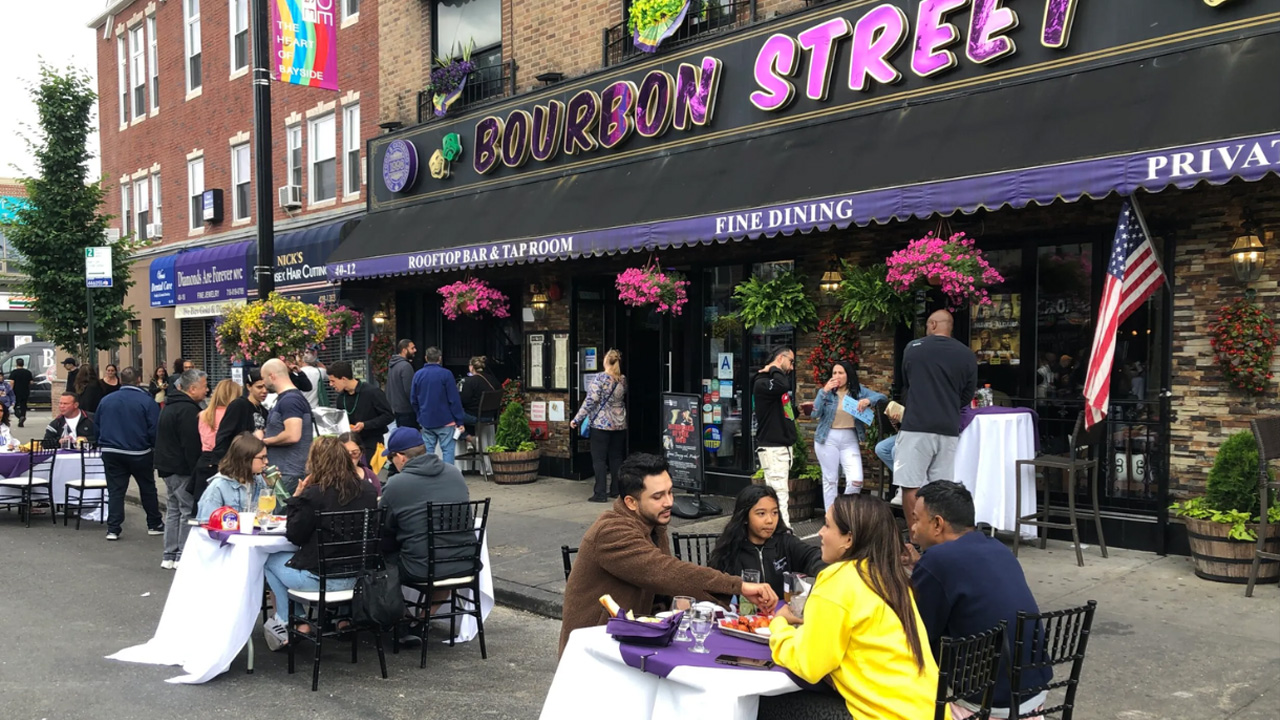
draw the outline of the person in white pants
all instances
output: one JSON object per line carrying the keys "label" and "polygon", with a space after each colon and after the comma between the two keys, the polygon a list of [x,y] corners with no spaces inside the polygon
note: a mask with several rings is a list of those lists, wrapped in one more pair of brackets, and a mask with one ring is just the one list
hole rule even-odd
{"label": "person in white pants", "polygon": [[845,494],[857,494],[861,492],[863,477],[860,445],[865,436],[866,424],[856,418],[855,414],[864,412],[873,405],[888,398],[859,384],[856,364],[839,360],[833,366],[829,380],[819,391],[814,401],[813,416],[819,421],[815,434],[815,451],[822,471],[824,507],[830,508],[837,496],[839,472],[843,467],[846,480]]}

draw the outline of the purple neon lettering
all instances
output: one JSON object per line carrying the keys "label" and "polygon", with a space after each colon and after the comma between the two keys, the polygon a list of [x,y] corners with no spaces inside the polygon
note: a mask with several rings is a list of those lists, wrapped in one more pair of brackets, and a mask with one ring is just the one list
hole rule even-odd
{"label": "purple neon lettering", "polygon": [[967,4],[970,0],[922,0],[918,10],[916,29],[916,38],[912,56],[912,69],[919,77],[930,77],[957,65],[955,55],[945,48],[959,40],[959,32],[954,25],[946,21],[946,16]]}
{"label": "purple neon lettering", "polygon": [[1016,44],[1012,39],[1000,34],[1018,27],[1018,18],[1014,11],[1001,5],[1001,0],[973,0],[966,55],[975,63],[984,64],[992,62],[1016,51]]}
{"label": "purple neon lettering", "polygon": [[892,84],[901,80],[901,74],[889,63],[889,58],[902,44],[907,34],[908,22],[904,12],[895,5],[883,4],[867,12],[856,24],[853,33],[849,78],[850,90],[860,91],[870,89],[869,78],[883,84]]}
{"label": "purple neon lettering", "polygon": [[501,146],[504,164],[508,167],[517,168],[525,164],[529,156],[531,141],[531,129],[532,121],[528,112],[523,110],[515,110],[508,116]]}
{"label": "purple neon lettering", "polygon": [[480,175],[486,174],[494,168],[500,160],[499,144],[502,136],[503,125],[501,119],[491,116],[482,119],[477,123],[474,135],[475,139],[473,154],[473,168]]}
{"label": "purple neon lettering", "polygon": [[644,137],[655,137],[664,133],[671,119],[672,97],[674,82],[670,75],[662,71],[651,71],[642,81],[638,94],[635,113],[636,131]]}
{"label": "purple neon lettering", "polygon": [[1046,4],[1042,34],[1042,44],[1047,47],[1054,48],[1064,48],[1068,44],[1073,21],[1077,7],[1077,0],[1046,0]]}
{"label": "purple neon lettering", "polygon": [[673,127],[682,130],[688,129],[691,121],[693,125],[703,126],[710,122],[714,112],[714,105],[719,79],[720,62],[716,59],[711,57],[704,57],[700,67],[685,63],[679,66],[677,73],[673,118]]}
{"label": "purple neon lettering", "polygon": [[612,148],[626,139],[631,133],[634,127],[631,115],[635,101],[636,88],[631,82],[619,81],[607,87],[600,95],[603,109],[603,119],[599,126],[599,142],[603,147]]}
{"label": "purple neon lettering", "polygon": [[540,105],[534,106],[532,120],[531,154],[534,159],[543,162],[551,160],[558,150],[564,114],[564,104],[558,101],[552,100],[546,106]]}
{"label": "purple neon lettering", "polygon": [[806,96],[814,100],[826,100],[829,92],[830,80],[836,45],[836,41],[851,34],[853,29],[844,17],[837,17],[798,33],[797,37],[801,47],[810,52],[810,60],[806,83]]}
{"label": "purple neon lettering", "polygon": [[566,154],[573,155],[579,152],[588,152],[596,149],[597,143],[592,133],[599,120],[600,98],[594,91],[584,90],[573,97],[568,104],[564,142],[564,150]]}
{"label": "purple neon lettering", "polygon": [[791,103],[795,92],[794,85],[786,78],[794,74],[797,68],[798,44],[791,36],[776,34],[767,39],[761,47],[754,65],[754,80],[761,89],[751,93],[750,100],[757,108],[767,111],[781,110]]}

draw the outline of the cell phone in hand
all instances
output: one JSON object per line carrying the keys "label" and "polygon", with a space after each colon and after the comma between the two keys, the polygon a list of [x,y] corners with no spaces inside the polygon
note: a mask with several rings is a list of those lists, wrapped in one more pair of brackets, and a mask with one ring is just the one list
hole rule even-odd
{"label": "cell phone in hand", "polygon": [[716,663],[740,667],[762,669],[770,669],[776,665],[772,660],[766,659],[760,659],[734,655],[722,654],[716,658]]}

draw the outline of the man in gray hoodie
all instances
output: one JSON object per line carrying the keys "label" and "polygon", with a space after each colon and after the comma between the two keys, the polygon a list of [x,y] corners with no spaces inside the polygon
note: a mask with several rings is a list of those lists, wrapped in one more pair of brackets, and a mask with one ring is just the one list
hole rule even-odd
{"label": "man in gray hoodie", "polygon": [[414,373],[412,359],[416,353],[416,346],[412,340],[403,339],[398,342],[398,354],[391,357],[389,362],[386,392],[397,426],[418,429],[419,427],[411,401],[411,392]]}

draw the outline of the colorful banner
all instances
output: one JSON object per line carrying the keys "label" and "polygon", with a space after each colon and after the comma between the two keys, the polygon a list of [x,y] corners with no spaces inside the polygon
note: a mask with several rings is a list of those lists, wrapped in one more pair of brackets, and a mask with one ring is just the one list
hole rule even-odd
{"label": "colorful banner", "polygon": [[272,49],[273,56],[272,77],[277,81],[338,91],[338,80],[336,50],[336,17],[338,0],[270,0]]}

